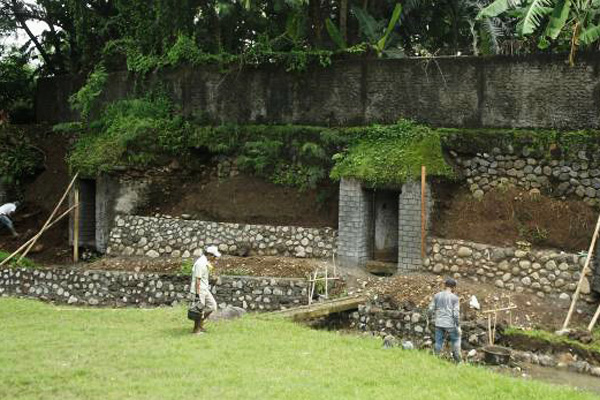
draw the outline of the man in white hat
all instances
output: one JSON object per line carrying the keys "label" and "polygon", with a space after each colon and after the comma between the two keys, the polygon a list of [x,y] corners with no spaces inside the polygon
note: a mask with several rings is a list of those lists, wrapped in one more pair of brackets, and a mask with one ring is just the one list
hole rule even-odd
{"label": "man in white hat", "polygon": [[217,310],[217,304],[210,290],[209,279],[209,275],[213,270],[215,261],[222,255],[216,246],[208,246],[204,253],[194,264],[192,272],[192,278],[190,286],[190,292],[194,298],[198,300],[203,307],[203,311],[198,319],[195,319],[193,333],[201,333],[205,332],[204,325],[205,321],[211,313]]}

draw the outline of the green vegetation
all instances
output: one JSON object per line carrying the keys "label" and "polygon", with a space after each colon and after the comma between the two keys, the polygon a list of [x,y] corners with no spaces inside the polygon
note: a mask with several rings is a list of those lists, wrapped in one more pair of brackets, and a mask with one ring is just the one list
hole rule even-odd
{"label": "green vegetation", "polygon": [[590,344],[585,344],[575,340],[571,339],[566,336],[561,336],[554,333],[543,330],[536,329],[532,330],[522,330],[514,327],[510,327],[504,330],[503,335],[510,336],[521,336],[531,338],[549,345],[565,345],[577,349],[594,352],[600,354],[600,330],[593,331],[593,340]]}
{"label": "green vegetation", "polygon": [[448,177],[453,177],[453,170],[444,160],[442,150],[440,133],[433,129],[407,121],[401,121],[394,125],[385,126],[377,125],[366,128],[353,128],[348,130],[352,137],[347,152],[341,153],[334,156],[336,163],[331,173],[332,178],[353,177],[371,184],[397,184],[419,177],[421,173],[421,166],[426,165],[429,176]]}
{"label": "green vegetation", "polygon": [[[23,260],[17,261],[19,257],[15,257],[10,260],[7,265],[14,267],[33,268],[38,268],[38,265],[36,264],[31,260],[27,258],[25,258],[21,259]],[[0,250],[0,262],[4,261],[7,258],[11,255],[11,253]]]}
{"label": "green vegetation", "polygon": [[25,54],[23,54],[16,49],[3,46],[0,39],[0,113],[3,111],[7,113],[11,121],[18,123],[30,122],[33,118],[33,96],[35,89],[36,79],[36,75],[33,67],[28,64],[30,58]]}
{"label": "green vegetation", "polygon": [[591,47],[600,40],[600,2],[587,0],[560,0],[556,1],[548,0],[528,0],[521,2],[515,2],[507,0],[495,0],[479,12],[478,19],[487,18],[494,18],[504,14],[509,15],[513,18],[517,18],[519,22],[516,27],[519,35],[523,37],[537,34],[538,46],[542,49],[548,48],[553,40],[561,50],[570,49],[569,62],[574,66],[575,54],[580,45]]}
{"label": "green vegetation", "polygon": [[406,399],[557,399],[593,399],[593,395],[555,386],[498,375],[482,368],[465,365],[456,366],[419,351],[383,350],[380,340],[313,330],[282,320],[265,320],[253,315],[234,321],[208,324],[209,333],[202,336],[190,335],[191,323],[185,318],[185,308],[129,309],[82,309],[52,306],[40,302],[5,298],[0,300],[1,331],[0,394],[9,399],[107,399],[141,398],[164,399],[210,398],[231,399],[278,398],[295,399],[320,398],[359,398],[396,399],[400,393]]}
{"label": "green vegetation", "polygon": [[86,84],[70,97],[69,102],[72,109],[78,111],[82,120],[87,121],[94,105],[97,99],[102,92],[107,79],[109,78],[103,65],[100,65],[91,73],[86,82]]}
{"label": "green vegetation", "polygon": [[179,151],[184,149],[187,130],[187,123],[179,116],[175,114],[171,103],[162,96],[150,94],[146,98],[125,100],[118,101],[107,106],[102,112],[99,118],[89,123],[89,127],[85,127],[68,159],[70,166],[86,175],[95,175],[101,172],[109,171],[117,165],[124,165],[132,167],[144,167],[158,163],[165,158],[179,156]]}
{"label": "green vegetation", "polygon": [[191,259],[184,259],[182,262],[179,272],[184,275],[191,275],[193,269],[194,261]]}
{"label": "green vegetation", "polygon": [[505,129],[457,129],[443,128],[439,130],[443,138],[443,145],[449,147],[458,152],[470,153],[489,152],[495,147],[502,149],[512,148],[515,152],[520,152],[526,147],[532,154],[543,157],[553,157],[560,154],[576,155],[579,150],[586,150],[591,154],[600,150],[600,131],[596,130],[566,131],[553,130]]}
{"label": "green vegetation", "polygon": [[6,125],[0,125],[0,179],[9,184],[19,184],[23,180],[32,176],[41,168],[43,161],[43,152],[34,146],[31,139],[23,129],[14,126]]}
{"label": "green vegetation", "polygon": [[225,155],[235,158],[240,170],[266,178],[274,183],[306,189],[314,187],[327,178],[355,177],[371,184],[399,184],[419,176],[421,165],[426,165],[431,176],[452,176],[452,170],[443,159],[440,133],[427,127],[405,120],[393,125],[349,128],[333,128],[291,125],[233,125],[211,126],[196,123],[192,118],[184,119],[164,95],[151,94],[143,98],[117,101],[107,106],[98,119],[90,122],[87,126],[70,124],[68,128],[79,127],[83,130],[69,157],[71,167],[86,175],[94,175],[112,170],[115,166],[144,167],[168,163],[174,156],[186,166],[193,157],[194,149],[204,150],[214,155]]}

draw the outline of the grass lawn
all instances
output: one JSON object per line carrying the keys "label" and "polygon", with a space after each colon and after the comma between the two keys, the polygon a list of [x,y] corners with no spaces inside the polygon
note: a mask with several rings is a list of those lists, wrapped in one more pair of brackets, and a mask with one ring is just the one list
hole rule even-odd
{"label": "grass lawn", "polygon": [[593,399],[593,395],[541,383],[520,380],[498,375],[481,368],[464,365],[456,366],[419,351],[383,350],[379,340],[312,330],[286,321],[261,319],[251,316],[236,321],[213,324],[206,335],[193,336],[183,308],[142,310],[136,309],[77,309],[64,306],[56,307],[36,301],[2,298],[0,304],[0,399],[312,399],[522,399]]}

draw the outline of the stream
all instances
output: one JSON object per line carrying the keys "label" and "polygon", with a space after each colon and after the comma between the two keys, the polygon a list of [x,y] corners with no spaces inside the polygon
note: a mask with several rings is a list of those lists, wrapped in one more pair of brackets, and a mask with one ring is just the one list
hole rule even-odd
{"label": "stream", "polygon": [[533,379],[556,385],[564,385],[600,395],[600,378],[585,374],[578,373],[562,369],[546,367],[532,364],[523,364],[523,371],[517,373],[512,369],[498,369],[494,368],[495,371],[517,377],[521,377],[525,379]]}

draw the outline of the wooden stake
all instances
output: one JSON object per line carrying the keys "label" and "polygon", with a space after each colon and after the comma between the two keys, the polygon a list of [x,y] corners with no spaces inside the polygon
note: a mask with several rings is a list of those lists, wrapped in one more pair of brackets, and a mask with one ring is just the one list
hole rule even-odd
{"label": "wooden stake", "polygon": [[494,313],[493,329],[492,332],[492,346],[495,342],[496,327],[497,323],[497,313]]}
{"label": "wooden stake", "polygon": [[493,342],[491,330],[491,314],[488,314],[488,342],[490,346],[493,345]]}
{"label": "wooden stake", "polygon": [[[78,206],[74,211],[73,244],[73,259],[76,264],[79,260],[79,234],[80,212]],[[79,198],[80,194],[79,189],[79,185],[77,185],[75,189],[74,196],[74,203],[79,205]]]}
{"label": "wooden stake", "polygon": [[75,182],[78,176],[78,173],[76,173],[56,206],[50,216],[46,221],[42,228],[40,230],[40,234],[36,235],[33,240],[25,250],[18,260],[19,261],[24,258],[35,244],[41,233],[45,230],[52,220],[55,215],[67,196]]}
{"label": "wooden stake", "polygon": [[333,276],[336,277],[337,277],[336,265],[335,260],[335,250],[333,250],[332,253],[333,270]]}
{"label": "wooden stake", "polygon": [[328,299],[328,268],[329,267],[325,266],[325,299]]}
{"label": "wooden stake", "polygon": [[78,204],[74,205],[58,217],[51,223],[47,226],[45,230],[39,232],[35,236],[31,238],[15,251],[9,256],[1,262],[0,261],[0,266],[2,266],[9,262],[10,260],[18,254],[26,247],[44,233],[44,232],[52,227],[64,217],[69,214],[72,210],[79,206]]}
{"label": "wooden stake", "polygon": [[568,313],[562,327],[562,330],[566,330],[568,326],[574,310],[581,288],[582,283],[585,278],[593,252],[594,247],[597,239],[600,228],[600,216],[599,216],[592,239],[587,255],[585,263],[583,268],[581,274],[575,293],[574,293]]}
{"label": "wooden stake", "polygon": [[318,268],[314,273],[313,281],[312,285],[310,289],[309,305],[312,304],[316,283],[314,280],[316,280],[318,273]]}
{"label": "wooden stake", "polygon": [[421,169],[421,256],[424,260],[426,253],[426,166],[423,165]]}

